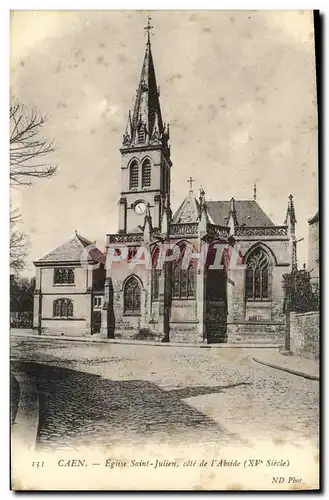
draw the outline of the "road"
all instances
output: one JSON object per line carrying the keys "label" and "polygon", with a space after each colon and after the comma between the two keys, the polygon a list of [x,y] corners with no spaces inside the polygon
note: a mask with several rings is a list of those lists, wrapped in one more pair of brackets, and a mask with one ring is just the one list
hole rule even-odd
{"label": "road", "polygon": [[100,344],[37,339],[12,336],[11,347],[12,365],[16,371],[24,371],[32,378],[38,390],[40,402],[40,419],[37,448],[49,450],[73,449],[78,445],[109,447],[115,444],[133,445],[147,443],[174,443],[183,441],[187,443],[232,442],[259,440],[270,440],[275,444],[290,443],[296,445],[308,443],[317,447],[319,408],[319,385],[317,381],[309,380],[255,363],[250,357],[261,354],[261,349],[200,349],[191,347],[137,346],[121,344]]}

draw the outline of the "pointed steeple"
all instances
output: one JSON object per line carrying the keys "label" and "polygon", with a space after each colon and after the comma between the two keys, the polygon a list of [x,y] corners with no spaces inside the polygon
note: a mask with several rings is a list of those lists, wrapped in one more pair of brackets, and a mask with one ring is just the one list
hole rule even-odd
{"label": "pointed steeple", "polygon": [[[172,164],[170,157],[169,134],[169,127],[164,126],[160,106],[159,97],[152,54],[150,31],[152,27],[149,19],[146,28],[147,38],[144,58],[133,109],[128,116],[127,124],[124,130],[122,144],[120,149],[122,174],[121,179],[121,194],[122,202],[119,207],[119,228],[121,232],[136,232],[136,227],[143,232],[145,227],[141,224],[141,219],[136,217],[135,211],[128,208],[135,206],[137,202],[142,200],[145,204],[149,203],[152,208],[152,230],[161,231],[164,207],[166,206],[167,212],[168,226],[171,222],[170,199],[171,170]],[[151,226],[147,221],[147,227]]]}
{"label": "pointed steeple", "polygon": [[[154,66],[151,47],[150,34],[151,27],[149,18],[146,28],[147,32],[147,40],[144,58],[139,83],[136,94],[134,109],[131,120],[131,143],[135,146],[139,146],[147,145],[151,142],[157,141],[167,143],[169,136],[169,129],[165,130],[163,124],[159,99],[159,91],[157,86]],[[125,146],[129,146],[128,141],[122,143]]]}

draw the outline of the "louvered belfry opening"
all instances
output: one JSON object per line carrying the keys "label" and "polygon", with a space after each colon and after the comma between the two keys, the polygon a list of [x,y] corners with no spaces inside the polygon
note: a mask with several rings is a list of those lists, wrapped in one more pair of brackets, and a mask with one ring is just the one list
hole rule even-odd
{"label": "louvered belfry opening", "polygon": [[136,161],[135,161],[131,163],[130,168],[130,189],[137,188],[139,183],[139,167]]}
{"label": "louvered belfry opening", "polygon": [[142,167],[142,188],[149,187],[151,186],[151,164],[149,159],[147,159],[143,162]]}

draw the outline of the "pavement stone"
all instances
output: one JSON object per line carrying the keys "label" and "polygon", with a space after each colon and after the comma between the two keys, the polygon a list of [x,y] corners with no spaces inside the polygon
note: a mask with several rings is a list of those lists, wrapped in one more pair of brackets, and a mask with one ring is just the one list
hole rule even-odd
{"label": "pavement stone", "polygon": [[[176,349],[162,349],[151,346],[138,346],[114,344],[90,344],[60,341],[12,337],[12,362],[27,372],[37,386],[40,400],[40,422],[37,446],[51,449],[64,447],[74,449],[78,441],[89,446],[110,446],[116,443],[128,444],[154,442],[224,442],[242,439],[270,439],[275,443],[288,442],[302,446],[306,441],[318,446],[319,392],[319,382],[299,377],[255,363],[251,356],[260,355],[260,349],[194,349],[186,346]],[[272,349],[261,349],[262,357],[274,355]]]}

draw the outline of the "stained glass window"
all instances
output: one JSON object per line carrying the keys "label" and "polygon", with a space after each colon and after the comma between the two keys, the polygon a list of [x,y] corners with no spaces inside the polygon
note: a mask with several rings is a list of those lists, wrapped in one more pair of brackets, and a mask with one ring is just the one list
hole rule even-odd
{"label": "stained glass window", "polygon": [[173,287],[173,298],[179,298],[180,296],[180,263],[175,263],[173,267],[172,279]]}
{"label": "stained glass window", "polygon": [[127,281],[124,288],[124,312],[132,314],[140,314],[141,310],[141,290],[140,285],[137,279],[132,276]]}
{"label": "stained glass window", "polygon": [[187,287],[188,285],[187,292],[187,296],[192,298],[195,297],[196,285],[196,273],[195,266],[192,264],[190,264],[187,271]]}
{"label": "stained glass window", "polygon": [[246,296],[248,300],[261,300],[269,298],[269,279],[270,267],[269,263],[268,256],[265,251],[261,248],[256,248],[249,257],[247,262],[246,281]]}

